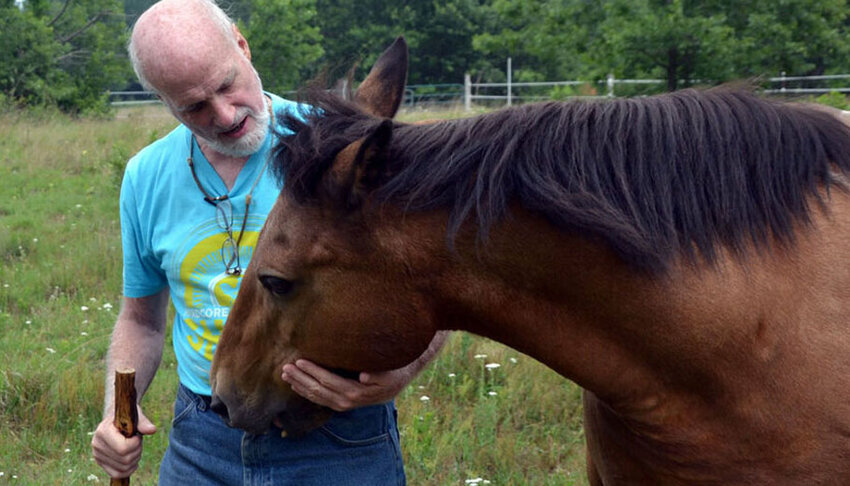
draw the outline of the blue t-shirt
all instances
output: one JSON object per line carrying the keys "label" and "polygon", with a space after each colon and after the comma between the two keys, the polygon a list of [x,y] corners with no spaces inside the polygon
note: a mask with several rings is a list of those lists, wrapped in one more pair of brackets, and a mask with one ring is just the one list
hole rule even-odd
{"label": "blue t-shirt", "polygon": [[[246,197],[259,176],[239,247],[241,267],[246,268],[256,244],[260,230],[280,191],[278,183],[266,163],[276,138],[271,129],[262,148],[250,158],[240,172],[232,189],[228,191],[223,181],[208,162],[184,125],[180,125],[166,136],[143,149],[129,161],[123,179],[120,202],[123,254],[124,296],[135,298],[153,295],[167,286],[176,312],[173,328],[173,341],[181,383],[197,394],[210,395],[209,372],[216,345],[241,282],[241,276],[227,275],[221,251],[227,233],[216,222],[216,207],[205,201],[193,178],[187,162],[191,143],[195,143],[193,157],[196,173],[204,190],[212,196],[227,194],[233,207],[232,230],[234,240],[238,240],[244,214]],[[297,110],[303,106],[267,93],[272,98],[274,113]]]}

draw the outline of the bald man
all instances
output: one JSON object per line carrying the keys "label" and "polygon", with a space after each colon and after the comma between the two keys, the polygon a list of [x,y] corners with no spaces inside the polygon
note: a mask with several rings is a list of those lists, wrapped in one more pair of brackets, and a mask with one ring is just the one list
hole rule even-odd
{"label": "bald man", "polygon": [[[115,369],[134,368],[140,401],[160,364],[166,330],[166,310],[170,299],[176,312],[172,330],[179,382],[169,445],[160,467],[159,484],[381,485],[405,484],[393,398],[421,369],[443,343],[444,335],[439,335],[419,360],[400,370],[361,375],[359,381],[342,378],[304,359],[281,370],[282,378],[304,397],[339,412],[323,427],[301,438],[283,438],[279,434],[253,435],[229,428],[210,409],[209,370],[216,344],[263,223],[280,190],[266,164],[275,141],[276,113],[299,109],[296,104],[263,91],[261,81],[253,67],[248,43],[228,16],[210,0],[163,0],[146,11],[135,24],[127,51],[142,85],[156,93],[181,124],[166,136],[142,150],[128,162],[122,186],[120,203],[123,255],[123,305],[115,325],[108,355],[105,412],[91,442],[95,459],[111,477],[127,477],[137,468],[142,451],[141,436],[124,438],[113,425],[113,374]],[[155,434],[156,428],[139,407],[139,434]]]}

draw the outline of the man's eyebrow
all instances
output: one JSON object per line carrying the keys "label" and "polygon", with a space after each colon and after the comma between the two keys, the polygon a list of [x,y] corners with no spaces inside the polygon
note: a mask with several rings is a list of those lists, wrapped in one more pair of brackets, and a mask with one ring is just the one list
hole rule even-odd
{"label": "man's eyebrow", "polygon": [[227,76],[221,84],[218,90],[220,90],[229,86],[232,85],[236,77],[237,77],[238,71],[236,67],[232,67]]}
{"label": "man's eyebrow", "polygon": [[[220,91],[232,85],[236,78],[238,74],[238,69],[233,66],[216,91]],[[201,100],[196,102],[181,106],[175,107],[176,111],[180,112],[184,112],[201,105],[207,101],[205,100]]]}

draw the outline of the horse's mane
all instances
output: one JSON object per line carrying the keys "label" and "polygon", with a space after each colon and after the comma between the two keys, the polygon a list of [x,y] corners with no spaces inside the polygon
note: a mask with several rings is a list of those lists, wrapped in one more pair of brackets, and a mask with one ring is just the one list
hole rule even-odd
{"label": "horse's mane", "polygon": [[[833,181],[832,169],[850,170],[850,130],[832,115],[812,107],[760,98],[747,90],[724,87],[704,91],[688,90],[647,98],[528,104],[475,117],[424,125],[395,124],[389,151],[387,176],[371,196],[375,202],[390,202],[413,212],[441,207],[450,209],[449,240],[453,238],[463,222],[474,215],[482,238],[507,213],[509,204],[518,203],[566,231],[601,239],[629,263],[647,270],[663,271],[677,253],[714,262],[720,244],[742,254],[747,248],[794,242],[794,224],[809,222],[810,201],[823,203],[819,189]],[[319,181],[339,149],[373,130],[382,120],[365,114],[351,102],[317,90],[306,99],[315,108],[306,114],[284,115],[284,124],[293,133],[280,139],[274,169],[285,182],[285,190],[302,203],[313,199]]]}

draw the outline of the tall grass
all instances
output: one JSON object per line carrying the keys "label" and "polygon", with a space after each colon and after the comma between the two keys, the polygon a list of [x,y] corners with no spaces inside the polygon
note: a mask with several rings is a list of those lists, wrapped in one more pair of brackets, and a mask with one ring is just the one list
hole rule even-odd
{"label": "tall grass", "polygon": [[[0,483],[44,485],[103,483],[109,480],[90,455],[91,434],[101,418],[104,358],[121,297],[121,252],[117,202],[123,166],[131,155],[176,125],[160,106],[121,110],[113,120],[73,120],[60,115],[38,116],[7,114],[0,117],[0,339]],[[439,357],[398,398],[402,444],[410,484],[585,484],[579,389],[531,359],[491,341],[456,332]],[[169,341],[160,371],[143,401],[144,409],[160,430],[146,439],[141,468],[133,475],[134,484],[155,484],[159,463],[165,450],[176,383],[175,362]],[[447,115],[431,113],[410,118],[435,118]]]}

